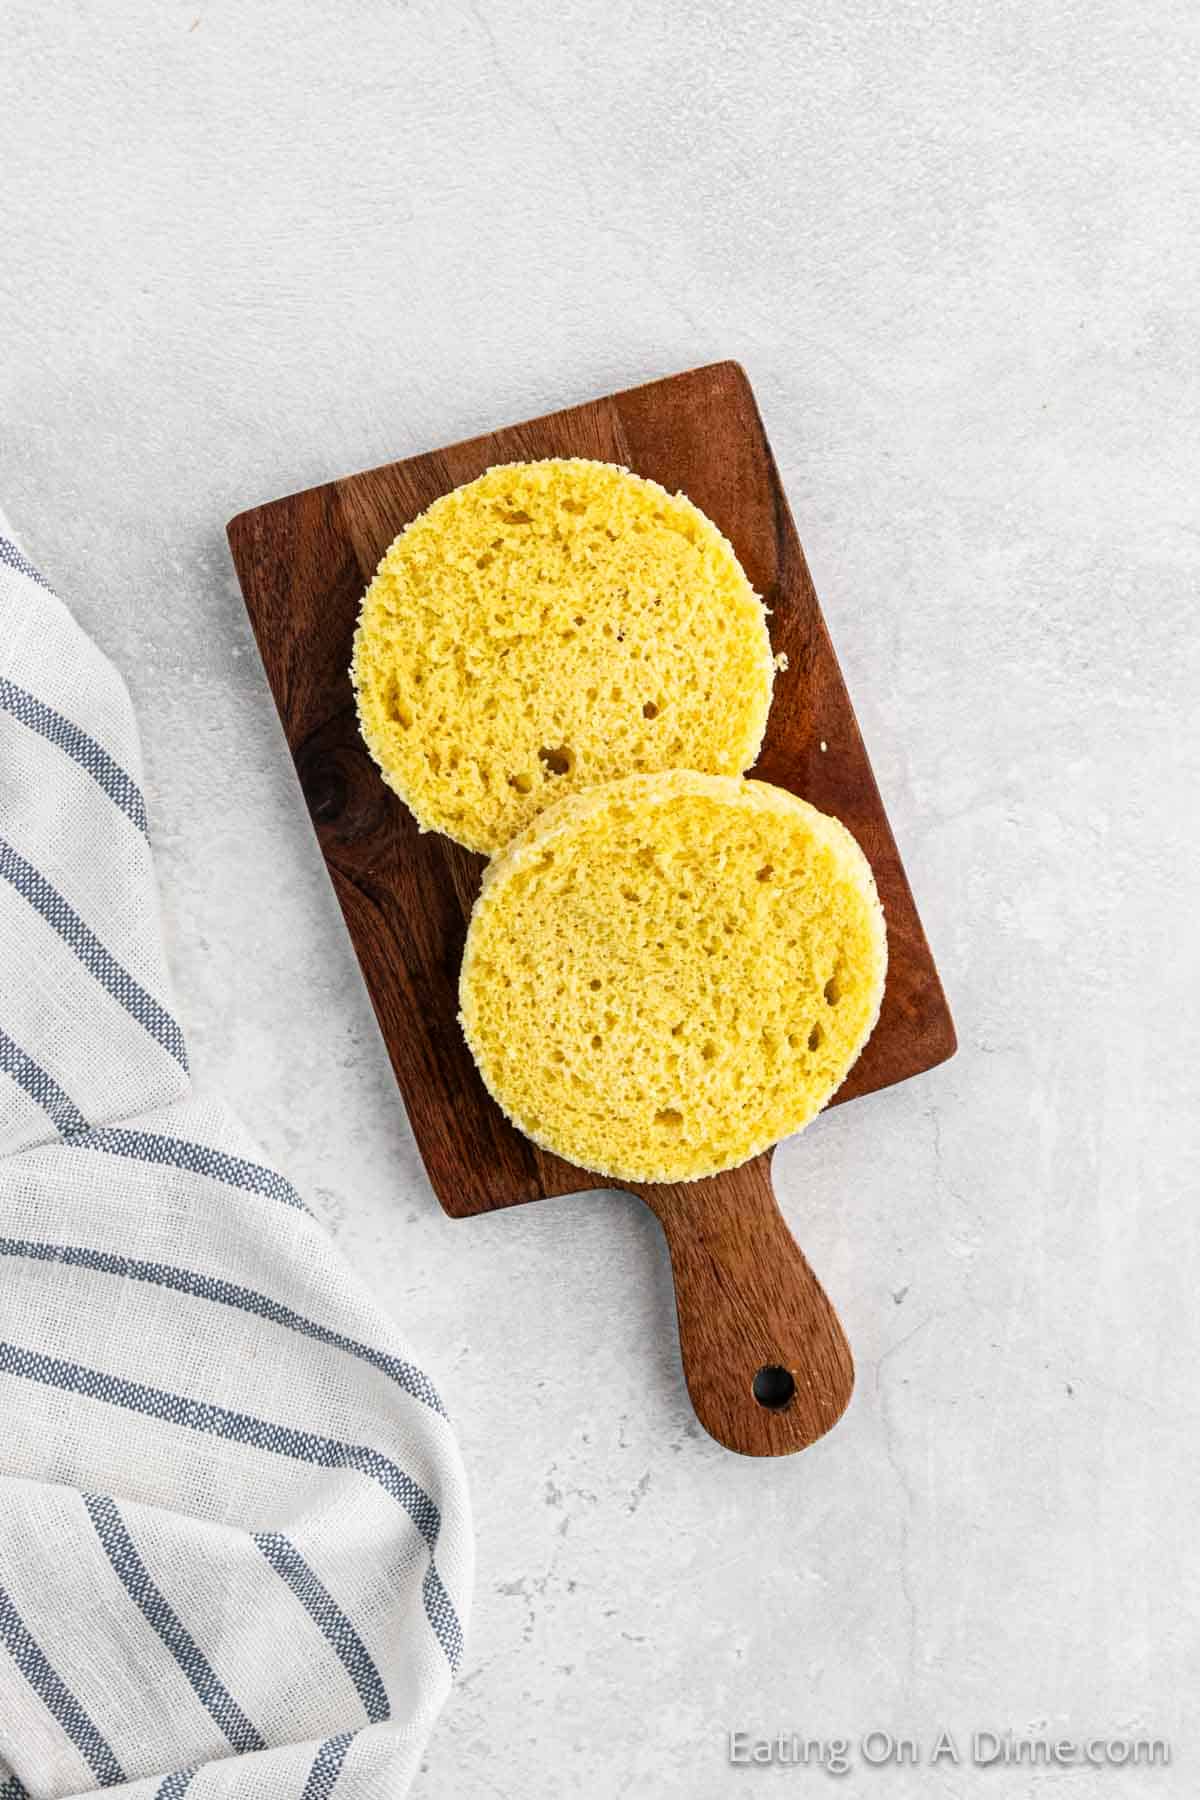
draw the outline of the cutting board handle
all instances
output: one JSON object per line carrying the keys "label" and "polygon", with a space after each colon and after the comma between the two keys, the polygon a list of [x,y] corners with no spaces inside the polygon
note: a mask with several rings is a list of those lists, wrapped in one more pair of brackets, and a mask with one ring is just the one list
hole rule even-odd
{"label": "cutting board handle", "polygon": [[698,1420],[715,1439],[732,1450],[751,1456],[785,1455],[803,1449],[827,1432],[845,1411],[854,1383],[853,1361],[840,1322],[779,1211],[772,1188],[769,1153],[740,1168],[693,1184],[640,1184],[635,1190],[657,1216],[667,1239],[674,1282],[682,1359],[688,1389]]}

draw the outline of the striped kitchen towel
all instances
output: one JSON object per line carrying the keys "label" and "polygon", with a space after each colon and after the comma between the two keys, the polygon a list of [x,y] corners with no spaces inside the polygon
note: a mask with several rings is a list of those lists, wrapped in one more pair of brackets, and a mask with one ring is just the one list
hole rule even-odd
{"label": "striped kitchen towel", "polygon": [[16,547],[0,538],[0,1800],[110,1793],[151,1800],[393,1800],[407,1789],[461,1653],[473,1552],[462,1465],[440,1398],[282,1174],[266,1165],[227,1109],[194,1096],[164,961],[135,723],[122,681]]}

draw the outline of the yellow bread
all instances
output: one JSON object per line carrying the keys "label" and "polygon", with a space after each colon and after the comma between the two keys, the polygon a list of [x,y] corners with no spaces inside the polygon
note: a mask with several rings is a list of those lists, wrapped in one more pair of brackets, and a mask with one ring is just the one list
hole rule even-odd
{"label": "yellow bread", "polygon": [[884,987],[887,947],[883,915],[867,859],[843,825],[783,790],[759,782],[677,771],[624,778],[575,795],[545,810],[487,869],[470,924],[460,979],[461,1023],[484,1081],[507,1116],[534,1141],[577,1165],[622,1181],[689,1181],[735,1166],[808,1123],[840,1085],[875,1025]]}
{"label": "yellow bread", "polygon": [[686,767],[724,774],[742,773],[759,754],[775,673],[764,611],[726,538],[688,499],[606,463],[574,459],[502,465],[438,500],[391,544],[364,599],[355,641],[352,672],[363,736],[385,779],[409,805],[423,829],[439,829],[475,851],[498,851],[551,800],[631,771]]}

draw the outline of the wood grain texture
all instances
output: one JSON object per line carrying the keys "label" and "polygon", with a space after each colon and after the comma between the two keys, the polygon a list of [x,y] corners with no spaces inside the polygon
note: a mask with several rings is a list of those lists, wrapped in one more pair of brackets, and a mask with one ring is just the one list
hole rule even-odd
{"label": "wood grain texture", "polygon": [[[670,1254],[685,1379],[697,1417],[711,1435],[728,1447],[750,1455],[781,1455],[801,1450],[828,1431],[841,1416],[851,1397],[855,1375],[850,1351],[837,1315],[780,1214],[771,1185],[769,1156],[713,1178],[687,1184],[637,1184],[634,1189],[660,1219]],[[764,1370],[787,1377],[782,1405],[766,1407],[755,1398],[755,1379]]]}
{"label": "wood grain texture", "polygon": [[[872,863],[889,928],[889,973],[879,1024],[835,1104],[935,1067],[955,1050],[953,1025],[822,616],[749,383],[738,364],[715,364],[325,485],[242,513],[229,525],[229,539],[252,624],[319,839],[351,933],[429,1177],[443,1207],[456,1218],[606,1184],[537,1148],[510,1126],[483,1087],[457,1023],[457,979],[465,931],[484,861],[436,834],[421,834],[401,801],[382,783],[359,735],[348,670],[360,597],[393,537],[433,500],[499,462],[576,454],[618,463],[689,496],[724,530],[770,610],[773,647],[786,653],[757,774],[844,820]],[[701,1420],[722,1442],[758,1455],[798,1448],[833,1422],[849,1395],[849,1358],[836,1319],[769,1199],[769,1157],[708,1183],[640,1190],[662,1222],[671,1251],[689,1388]],[[790,1406],[777,1413],[737,1397],[749,1391],[746,1358],[761,1354],[764,1360],[813,1371]]]}

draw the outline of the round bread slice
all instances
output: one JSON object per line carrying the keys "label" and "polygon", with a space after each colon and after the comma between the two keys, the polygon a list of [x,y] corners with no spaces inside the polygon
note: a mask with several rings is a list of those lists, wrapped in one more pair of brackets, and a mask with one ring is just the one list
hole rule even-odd
{"label": "round bread slice", "polygon": [[423,829],[439,829],[472,849],[490,854],[503,846],[551,800],[631,771],[686,767],[733,775],[748,768],[758,754],[770,705],[774,668],[764,609],[726,539],[691,501],[608,463],[576,459],[502,465],[438,500],[393,541],[361,605],[352,669],[362,734],[385,779],[409,805]]}
{"label": "round bread slice", "polygon": [[886,969],[886,929],[870,866],[851,834],[837,821],[783,790],[759,782],[676,771],[631,776],[574,796],[546,810],[488,868],[470,923],[460,981],[461,1025],[487,1087],[511,1121],[543,1147],[580,1166],[623,1181],[690,1181],[735,1166],[808,1123],[838,1089],[879,1016]]}

